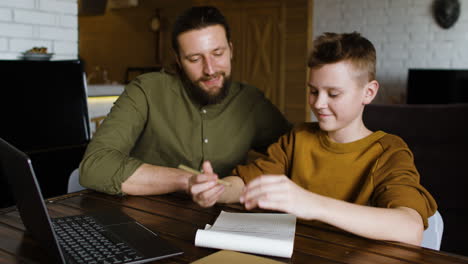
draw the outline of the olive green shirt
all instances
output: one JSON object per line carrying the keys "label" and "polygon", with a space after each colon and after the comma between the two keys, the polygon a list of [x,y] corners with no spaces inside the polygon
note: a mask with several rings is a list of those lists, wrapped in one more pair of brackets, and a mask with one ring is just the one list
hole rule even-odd
{"label": "olive green shirt", "polygon": [[262,152],[289,129],[289,124],[275,106],[264,97],[263,93],[256,88],[235,82],[231,84],[227,97],[219,104],[203,106],[196,103],[191,96],[189,89],[184,86],[178,76],[161,72],[141,75],[129,84],[115,103],[107,117],[97,131],[89,145],[80,166],[80,184],[85,187],[112,194],[122,194],[121,185],[142,163],[168,167],[176,167],[181,163],[198,170],[204,160],[210,160],[215,171],[222,177],[227,175],[236,165],[245,163],[247,152],[251,149]]}

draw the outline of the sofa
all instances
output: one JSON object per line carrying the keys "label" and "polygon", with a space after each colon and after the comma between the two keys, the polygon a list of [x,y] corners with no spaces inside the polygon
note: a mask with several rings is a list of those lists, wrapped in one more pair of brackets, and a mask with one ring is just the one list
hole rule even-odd
{"label": "sofa", "polygon": [[444,222],[444,232],[440,250],[468,256],[468,170],[466,166],[468,162],[468,104],[397,104],[393,105],[387,104],[370,104],[365,107],[363,116],[365,125],[371,130],[382,130],[388,133],[395,134],[403,138],[413,152],[416,166],[421,176],[421,184],[429,190],[436,200]]}

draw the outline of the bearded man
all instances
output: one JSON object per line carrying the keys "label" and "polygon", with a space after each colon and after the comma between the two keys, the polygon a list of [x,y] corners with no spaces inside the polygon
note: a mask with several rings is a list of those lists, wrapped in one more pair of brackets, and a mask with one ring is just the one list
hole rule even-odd
{"label": "bearded man", "polygon": [[247,152],[252,149],[261,153],[281,135],[288,131],[290,125],[278,110],[257,88],[231,80],[231,64],[233,49],[230,37],[230,30],[225,18],[217,8],[206,6],[189,8],[176,20],[172,34],[172,42],[178,69],[175,75],[163,71],[141,75],[127,85],[106,119],[97,131],[87,149],[80,167],[80,184],[88,188],[111,194],[150,195],[181,191],[188,192],[189,180],[192,174],[176,168],[180,163],[199,169],[205,160],[209,160],[220,177],[228,175],[235,166],[246,162]]}

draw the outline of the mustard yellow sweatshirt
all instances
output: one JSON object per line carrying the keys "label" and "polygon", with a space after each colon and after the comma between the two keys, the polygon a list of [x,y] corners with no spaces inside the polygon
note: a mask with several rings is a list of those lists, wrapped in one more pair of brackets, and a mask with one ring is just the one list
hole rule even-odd
{"label": "mustard yellow sweatshirt", "polygon": [[437,205],[433,197],[420,183],[420,176],[414,164],[413,155],[406,144],[400,137],[380,131],[375,132],[365,138],[349,143],[337,143],[330,140],[326,133],[320,129],[317,123],[305,123],[294,128],[290,133],[286,134],[268,148],[267,157],[260,158],[247,165],[239,165],[233,171],[233,175],[238,175],[247,183],[256,177],[265,174],[271,174],[286,175],[303,188],[315,193],[357,204],[388,208],[403,206],[415,209],[422,217],[426,229],[427,227],[427,218],[435,213]]}

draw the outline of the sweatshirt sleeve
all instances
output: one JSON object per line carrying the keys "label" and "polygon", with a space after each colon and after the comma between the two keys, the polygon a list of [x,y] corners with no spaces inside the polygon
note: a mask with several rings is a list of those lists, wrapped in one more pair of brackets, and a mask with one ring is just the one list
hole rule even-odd
{"label": "sweatshirt sleeve", "polygon": [[415,166],[412,153],[401,138],[394,136],[389,136],[382,144],[384,151],[375,168],[373,173],[374,177],[375,188],[371,202],[374,206],[386,208],[407,207],[416,210],[421,216],[426,229],[428,226],[427,218],[434,214],[437,209],[437,204],[432,196],[420,183],[420,176]]}
{"label": "sweatshirt sleeve", "polygon": [[141,87],[138,79],[126,86],[125,90],[115,103],[107,117],[99,128],[88,146],[83,159],[80,165],[80,184],[88,188],[111,194],[122,194],[121,185],[143,162],[130,156],[131,151],[134,146],[146,123],[148,107],[145,94]]}
{"label": "sweatshirt sleeve", "polygon": [[233,170],[232,174],[241,177],[243,181],[247,184],[255,178],[263,174],[284,175],[288,175],[289,173],[294,145],[294,136],[295,138],[294,130],[278,138],[278,141],[269,146],[267,150],[266,156],[261,157],[246,165],[239,165]]}

